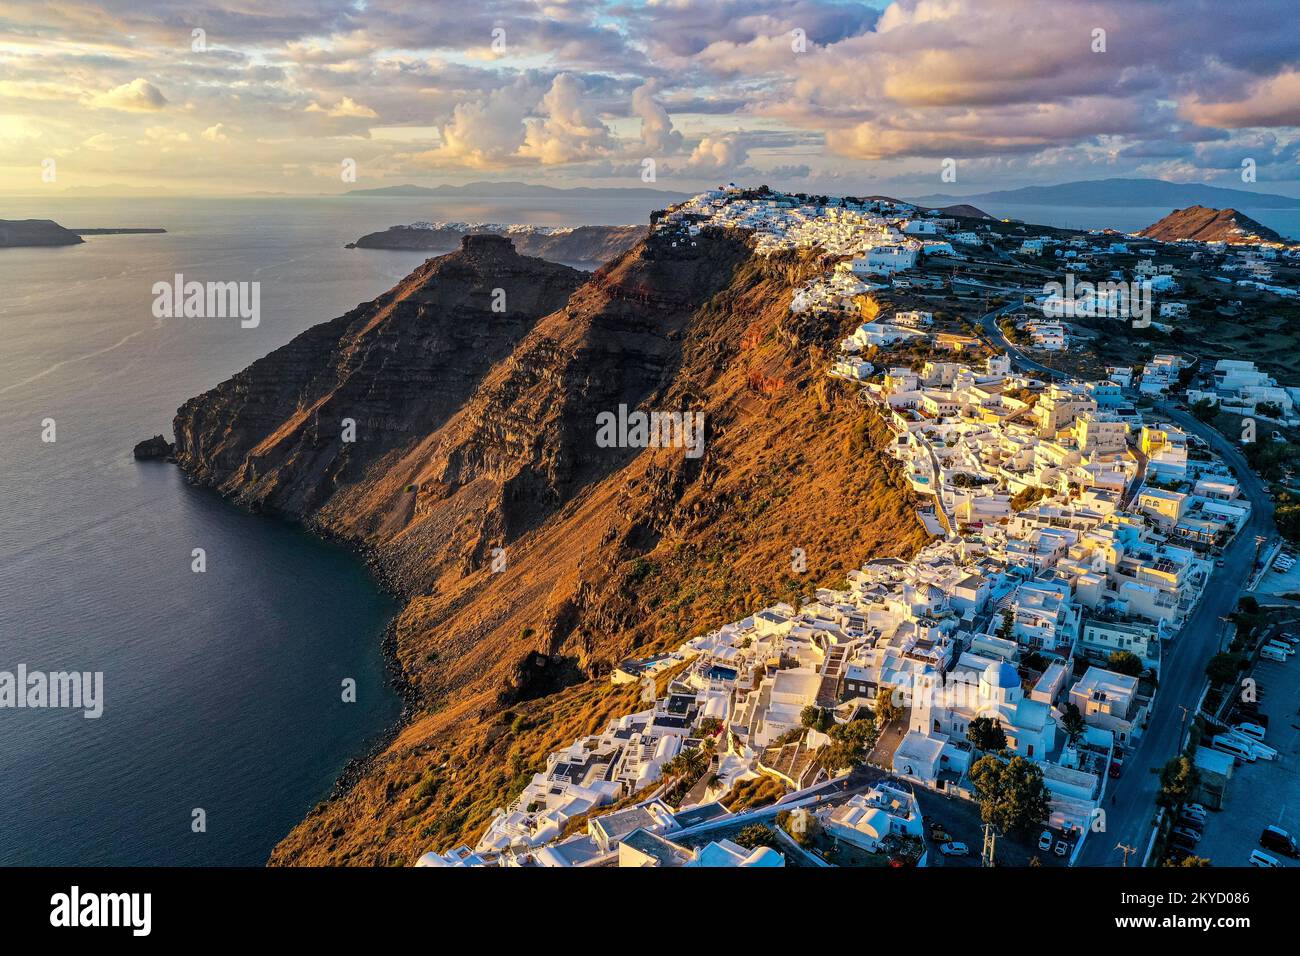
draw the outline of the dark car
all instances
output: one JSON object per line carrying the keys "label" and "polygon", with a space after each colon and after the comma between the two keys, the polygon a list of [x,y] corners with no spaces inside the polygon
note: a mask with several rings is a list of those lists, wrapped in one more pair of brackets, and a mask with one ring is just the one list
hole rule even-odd
{"label": "dark car", "polygon": [[1264,828],[1259,839],[1259,845],[1264,848],[1276,851],[1292,857],[1300,856],[1295,840],[1288,832],[1278,827],[1270,825]]}
{"label": "dark car", "polygon": [[1169,844],[1171,851],[1181,851],[1186,854],[1191,856],[1195,851],[1195,843],[1185,837],[1175,834]]}

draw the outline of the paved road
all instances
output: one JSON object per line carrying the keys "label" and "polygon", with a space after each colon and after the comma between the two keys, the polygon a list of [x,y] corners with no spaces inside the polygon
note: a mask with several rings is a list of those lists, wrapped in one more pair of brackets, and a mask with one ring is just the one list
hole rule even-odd
{"label": "paved road", "polygon": [[[1145,852],[1154,822],[1159,767],[1176,755],[1183,735],[1184,707],[1194,708],[1204,685],[1204,666],[1218,649],[1220,618],[1232,612],[1254,565],[1257,535],[1274,536],[1273,505],[1262,480],[1250,469],[1241,451],[1222,435],[1184,410],[1160,402],[1156,407],[1162,417],[1203,438],[1233,468],[1252,507],[1252,517],[1223,555],[1224,567],[1215,569],[1199,604],[1164,656],[1159,689],[1148,724],[1136,749],[1126,757],[1124,775],[1119,781],[1110,781],[1109,797],[1103,805],[1107,815],[1106,832],[1090,834],[1077,864],[1083,866],[1121,866],[1124,860],[1116,845],[1122,843]],[[984,316],[980,322],[991,339],[1007,351],[1016,365],[1052,378],[1067,377],[1031,359],[1006,340],[995,321],[1008,307]]]}

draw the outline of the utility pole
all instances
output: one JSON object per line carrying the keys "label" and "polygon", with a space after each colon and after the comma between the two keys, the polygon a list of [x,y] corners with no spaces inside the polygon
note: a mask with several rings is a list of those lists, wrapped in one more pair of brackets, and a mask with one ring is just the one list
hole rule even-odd
{"label": "utility pole", "polygon": [[1183,740],[1188,716],[1192,709],[1182,704],[1176,704],[1182,712],[1180,719],[1180,732],[1176,742],[1175,755],[1181,754],[1183,747]]}
{"label": "utility pole", "polygon": [[1122,843],[1120,843],[1115,847],[1123,853],[1123,867],[1127,869],[1129,855],[1137,852],[1135,848]]}
{"label": "utility pole", "polygon": [[981,865],[984,867],[991,867],[995,866],[995,850],[996,836],[993,826],[989,823],[985,823],[983,829],[983,845],[981,857]]}

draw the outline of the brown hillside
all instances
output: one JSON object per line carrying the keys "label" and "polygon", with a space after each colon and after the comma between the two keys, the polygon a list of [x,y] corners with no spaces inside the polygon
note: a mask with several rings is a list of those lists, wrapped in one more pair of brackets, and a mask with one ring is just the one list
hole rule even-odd
{"label": "brown hillside", "polygon": [[[413,719],[346,792],[319,807],[275,849],[273,864],[410,862],[423,851],[477,838],[493,810],[509,801],[550,751],[636,707],[635,698],[602,678],[624,656],[665,648],[763,606],[835,581],[870,554],[909,554],[925,539],[904,484],[879,450],[886,434],[842,386],[824,375],[828,348],[844,330],[787,311],[792,287],[815,267],[810,253],[757,260],[741,235],[702,236],[697,246],[678,250],[649,239],[601,270],[547,314],[533,317],[547,296],[534,292],[507,326],[476,305],[504,281],[537,282],[559,296],[569,276],[499,245],[467,249],[427,264],[390,295],[310,332],[181,410],[176,427],[178,458],[191,474],[252,505],[295,514],[322,531],[361,544],[408,601],[396,625],[396,654],[417,701]],[[621,404],[649,409],[692,409],[704,412],[708,439],[703,458],[688,459],[681,449],[600,449],[595,444],[595,415]],[[468,333],[483,340],[475,360],[433,362],[416,344]],[[341,449],[335,422],[359,405],[357,442]],[[807,553],[808,572],[792,574],[789,552],[797,546]],[[493,571],[493,548],[504,548],[505,565]],[[407,391],[408,374],[418,375],[421,388]]]}
{"label": "brown hillside", "polygon": [[1191,240],[1203,242],[1251,243],[1283,241],[1279,234],[1238,211],[1230,208],[1218,209],[1200,206],[1193,206],[1176,210],[1140,232],[1140,236],[1166,241]]}

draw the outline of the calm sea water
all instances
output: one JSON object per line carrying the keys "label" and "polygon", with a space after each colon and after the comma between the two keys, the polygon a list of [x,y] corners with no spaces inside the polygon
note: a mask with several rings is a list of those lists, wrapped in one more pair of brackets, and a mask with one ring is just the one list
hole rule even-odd
{"label": "calm sea water", "polygon": [[[0,864],[261,864],[277,841],[328,791],[342,768],[395,720],[400,706],[386,683],[379,638],[394,609],[354,557],[275,520],[253,516],[184,481],[175,466],[133,461],[130,448],[143,437],[169,432],[176,407],[299,333],[383,292],[423,260],[423,254],[342,249],[365,232],[422,218],[558,224],[646,222],[649,203],[444,202],[404,199],[263,199],[256,200],[68,199],[0,201],[0,218],[51,218],[70,227],[162,226],[167,235],[94,237],[74,248],[0,250],[0,669],[103,671],[105,703],[99,720],[72,711],[0,709]],[[188,279],[261,282],[261,325],[243,330],[235,319],[154,319],[152,285],[180,272]],[[343,679],[357,681],[357,703],[341,702]],[[191,571],[193,548],[206,550],[207,572]],[[191,832],[194,809],[206,811],[207,833]],[[55,420],[56,442],[41,441],[45,419]]]}
{"label": "calm sea water", "polygon": [[[993,208],[979,207],[991,215],[1022,220],[1027,223],[1041,224],[1062,228],[1087,229],[1113,228],[1125,232],[1138,231],[1156,222],[1173,211],[1168,207],[1142,207],[1110,208],[1001,204]],[[1243,212],[1263,225],[1290,239],[1300,239],[1300,209],[1288,210],[1275,210],[1243,208]]]}

